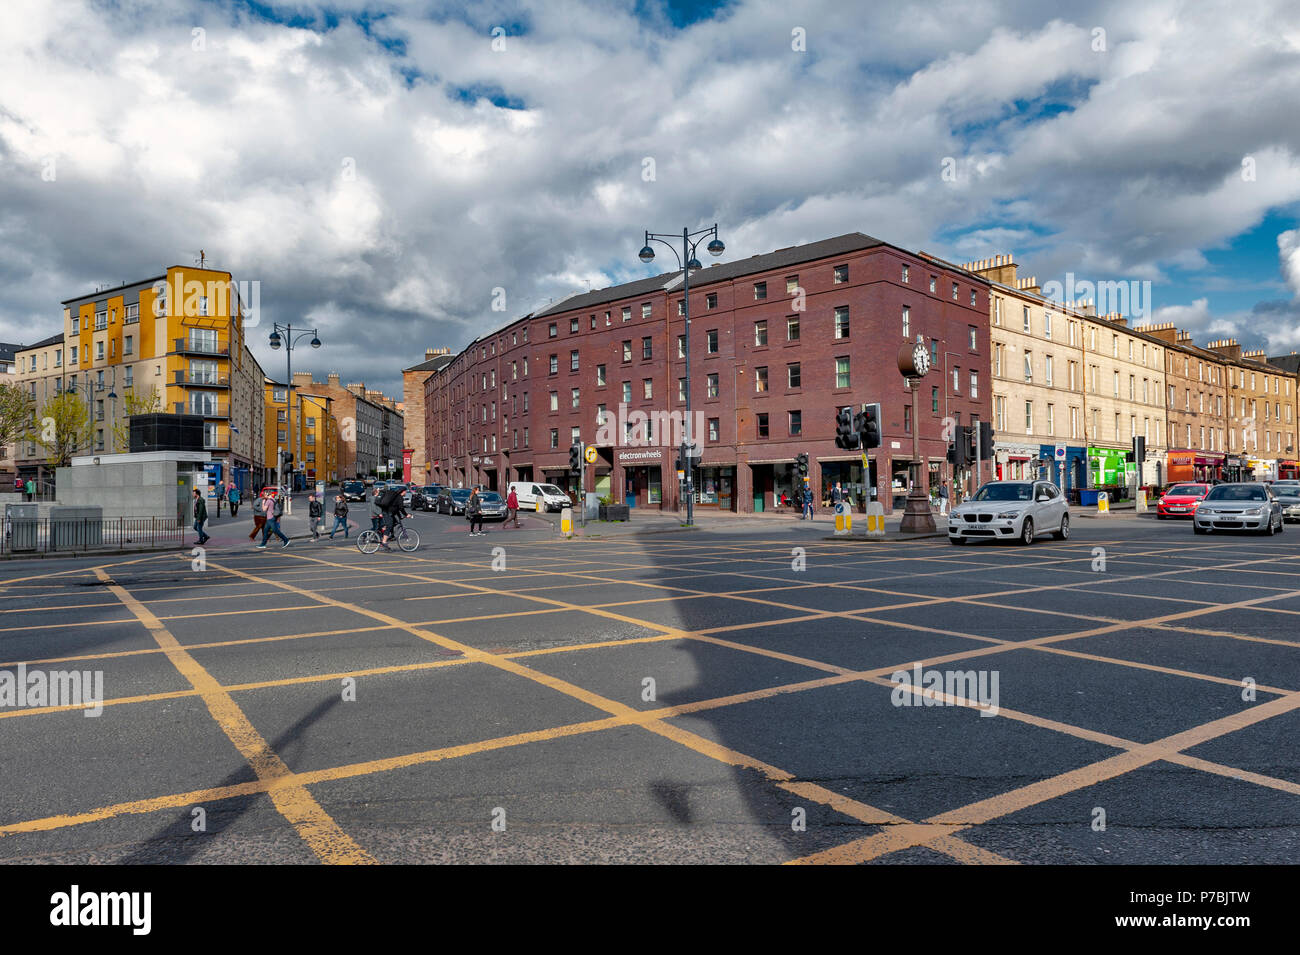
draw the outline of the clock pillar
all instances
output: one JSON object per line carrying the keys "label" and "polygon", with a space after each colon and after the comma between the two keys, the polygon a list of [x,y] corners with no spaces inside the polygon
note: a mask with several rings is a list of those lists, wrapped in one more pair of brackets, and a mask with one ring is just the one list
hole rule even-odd
{"label": "clock pillar", "polygon": [[929,370],[928,356],[922,337],[918,335],[916,345],[904,344],[899,351],[898,366],[910,392],[912,408],[913,455],[910,465],[910,484],[900,528],[901,533],[933,533],[937,530],[930,505],[928,485],[929,468],[922,466],[919,445],[919,433],[921,426],[916,397],[920,382]]}

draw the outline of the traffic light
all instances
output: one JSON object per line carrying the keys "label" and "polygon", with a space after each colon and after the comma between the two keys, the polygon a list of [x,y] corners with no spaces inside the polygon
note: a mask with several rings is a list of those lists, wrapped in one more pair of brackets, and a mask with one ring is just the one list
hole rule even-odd
{"label": "traffic light", "polygon": [[966,454],[968,464],[974,464],[979,458],[979,447],[978,442],[980,434],[975,424],[964,428],[967,449]]}
{"label": "traffic light", "polygon": [[1140,463],[1144,462],[1146,457],[1145,440],[1145,436],[1134,436],[1133,440],[1134,456],[1135,463]]}
{"label": "traffic light", "polygon": [[971,461],[970,455],[971,445],[971,427],[959,425],[956,430],[953,441],[948,450],[948,460],[955,470],[961,470],[967,468]]}
{"label": "traffic light", "polygon": [[809,459],[807,453],[801,452],[796,459],[796,469],[799,477],[806,478],[809,473]]}
{"label": "traffic light", "polygon": [[849,408],[845,407],[838,410],[836,416],[836,432],[835,443],[838,448],[852,450],[858,447],[858,435],[855,427],[854,416]]}
{"label": "traffic light", "polygon": [[573,443],[569,450],[569,471],[574,474],[581,472],[582,450],[582,445],[579,443]]}
{"label": "traffic light", "polygon": [[881,407],[879,403],[872,403],[862,405],[862,411],[858,419],[858,429],[860,445],[864,449],[871,449],[881,446]]}
{"label": "traffic light", "polygon": [[980,421],[979,426],[980,458],[987,460],[992,460],[994,449],[994,439],[995,435],[993,430],[992,423],[987,421]]}

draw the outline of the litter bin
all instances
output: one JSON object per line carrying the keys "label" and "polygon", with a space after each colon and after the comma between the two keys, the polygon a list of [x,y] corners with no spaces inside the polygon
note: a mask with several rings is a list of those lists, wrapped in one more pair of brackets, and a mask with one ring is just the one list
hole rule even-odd
{"label": "litter bin", "polygon": [[24,504],[5,504],[5,523],[8,536],[8,549],[14,552],[27,552],[36,551],[38,544],[38,505],[31,503]]}
{"label": "litter bin", "polygon": [[53,507],[50,511],[51,539],[51,549],[60,551],[79,550],[103,546],[103,534],[102,507]]}

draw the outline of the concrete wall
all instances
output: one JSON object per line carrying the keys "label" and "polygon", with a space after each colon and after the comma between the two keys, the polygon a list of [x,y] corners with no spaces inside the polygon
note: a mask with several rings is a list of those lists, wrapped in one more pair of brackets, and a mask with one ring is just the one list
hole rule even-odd
{"label": "concrete wall", "polygon": [[175,517],[177,512],[177,464],[173,461],[152,461],[59,468],[57,472],[58,504],[68,506],[91,506],[103,508],[103,518],[132,517]]}

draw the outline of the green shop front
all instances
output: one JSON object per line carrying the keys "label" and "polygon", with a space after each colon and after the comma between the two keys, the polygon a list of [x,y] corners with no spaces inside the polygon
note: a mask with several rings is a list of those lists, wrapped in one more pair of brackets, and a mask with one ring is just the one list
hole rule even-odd
{"label": "green shop front", "polygon": [[1131,450],[1094,447],[1087,448],[1089,467],[1089,487],[1098,490],[1113,490],[1131,487],[1137,471]]}

